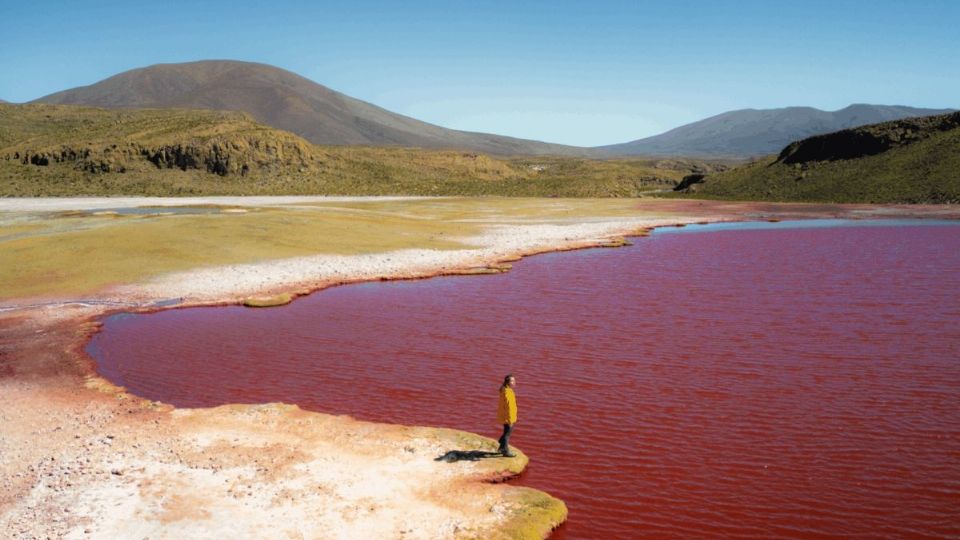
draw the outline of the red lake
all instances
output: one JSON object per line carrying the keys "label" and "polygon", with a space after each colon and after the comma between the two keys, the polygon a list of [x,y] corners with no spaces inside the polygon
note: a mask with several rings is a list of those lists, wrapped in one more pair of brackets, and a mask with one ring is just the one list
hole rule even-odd
{"label": "red lake", "polygon": [[110,316],[88,347],[104,377],[138,395],[186,408],[231,403],[288,402],[309,409],[383,422],[450,427],[499,437],[495,416],[498,385],[507,372],[516,374],[519,418],[512,441],[532,458],[519,483],[548,491],[568,503],[570,516],[555,538],[960,538],[960,226],[941,222],[814,222],[716,225],[659,230],[631,247],[549,254],[526,258],[506,274],[358,284],[324,290],[279,308],[259,310],[237,307],[175,309],[150,314]]}

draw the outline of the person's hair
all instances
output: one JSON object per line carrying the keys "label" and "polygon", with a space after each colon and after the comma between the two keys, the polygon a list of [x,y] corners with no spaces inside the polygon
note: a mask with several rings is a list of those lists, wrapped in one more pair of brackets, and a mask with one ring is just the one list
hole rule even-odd
{"label": "person's hair", "polygon": [[510,379],[513,378],[513,374],[511,373],[512,374],[508,374],[505,376],[502,384],[501,387],[505,387],[509,385]]}

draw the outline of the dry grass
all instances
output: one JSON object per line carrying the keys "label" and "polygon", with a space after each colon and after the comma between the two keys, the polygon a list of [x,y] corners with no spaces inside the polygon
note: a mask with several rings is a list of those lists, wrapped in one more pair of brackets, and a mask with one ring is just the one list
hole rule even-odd
{"label": "dry grass", "polygon": [[88,218],[48,218],[55,220],[70,220],[73,227],[50,233],[29,235],[0,243],[4,261],[0,269],[0,298],[90,292],[112,284],[134,282],[164,273],[211,265],[223,265],[322,253],[343,254],[374,253],[414,247],[438,249],[462,248],[462,244],[449,238],[476,233],[476,226],[462,223],[378,215],[320,212],[307,209],[273,209],[249,214],[176,215],[153,218],[107,218],[92,216]]}
{"label": "dry grass", "polygon": [[109,110],[69,106],[39,105],[0,105],[0,196],[148,195],[152,196],[221,195],[412,195],[602,197],[634,197],[653,190],[669,188],[689,172],[710,172],[721,166],[692,160],[653,159],[595,160],[562,157],[500,158],[477,153],[390,147],[316,146],[292,134],[259,124],[241,113],[194,110]]}

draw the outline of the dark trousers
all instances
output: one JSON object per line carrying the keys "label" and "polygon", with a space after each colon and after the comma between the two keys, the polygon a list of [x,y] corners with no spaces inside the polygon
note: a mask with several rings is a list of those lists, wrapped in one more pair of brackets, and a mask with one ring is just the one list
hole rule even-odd
{"label": "dark trousers", "polygon": [[499,450],[501,453],[505,453],[509,452],[509,438],[512,432],[513,428],[513,424],[503,424],[503,433],[499,440]]}

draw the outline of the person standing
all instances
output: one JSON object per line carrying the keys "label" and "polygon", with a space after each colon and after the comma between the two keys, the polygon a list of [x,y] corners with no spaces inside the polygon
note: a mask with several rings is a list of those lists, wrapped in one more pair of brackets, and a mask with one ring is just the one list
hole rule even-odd
{"label": "person standing", "polygon": [[499,452],[506,457],[514,457],[515,455],[509,450],[509,438],[512,433],[514,424],[517,422],[517,403],[514,388],[516,384],[516,379],[511,373],[505,376],[499,391],[499,399],[497,417],[499,422],[503,424],[503,433],[499,440]]}

